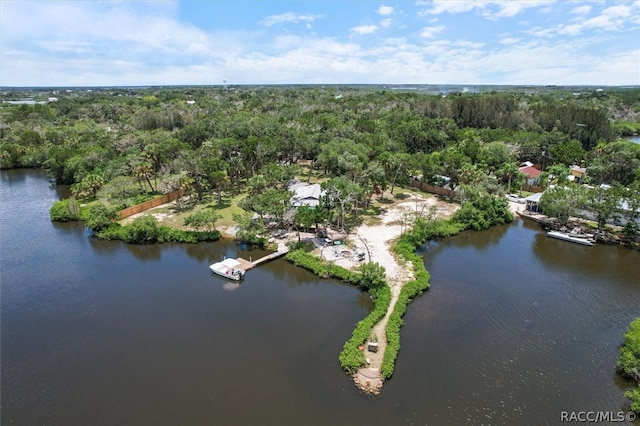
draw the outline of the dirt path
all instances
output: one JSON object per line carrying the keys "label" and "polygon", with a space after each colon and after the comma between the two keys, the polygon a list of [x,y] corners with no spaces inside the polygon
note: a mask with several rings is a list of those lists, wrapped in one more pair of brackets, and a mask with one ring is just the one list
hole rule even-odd
{"label": "dirt path", "polygon": [[387,281],[391,289],[391,301],[387,312],[381,321],[374,326],[372,333],[376,338],[378,343],[378,352],[370,352],[364,348],[368,366],[359,370],[353,377],[357,386],[366,392],[375,394],[379,393],[383,385],[381,374],[382,362],[387,345],[385,329],[389,318],[399,297],[403,285],[414,278],[411,265],[400,264],[391,252],[391,245],[393,241],[402,235],[411,220],[420,214],[425,215],[429,213],[431,206],[435,206],[435,216],[441,218],[449,217],[459,208],[455,205],[439,201],[435,198],[414,198],[410,200],[397,203],[389,207],[381,216],[381,224],[372,226],[364,225],[356,229],[352,234],[352,241],[361,241],[366,247],[370,256],[370,261],[378,263],[385,268]]}

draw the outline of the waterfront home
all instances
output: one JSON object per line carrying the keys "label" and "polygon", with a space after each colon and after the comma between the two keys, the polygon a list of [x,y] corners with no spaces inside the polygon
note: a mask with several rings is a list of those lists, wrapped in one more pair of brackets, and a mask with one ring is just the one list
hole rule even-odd
{"label": "waterfront home", "polygon": [[542,172],[534,167],[532,166],[523,166],[518,169],[521,173],[525,175],[527,179],[527,185],[536,186],[540,184],[540,180]]}
{"label": "waterfront home", "polygon": [[298,181],[295,181],[290,184],[288,189],[294,193],[293,197],[291,199],[291,206],[298,207],[305,205],[311,207],[315,207],[319,205],[320,201],[320,197],[324,195],[325,191],[321,188],[320,184],[310,184]]}

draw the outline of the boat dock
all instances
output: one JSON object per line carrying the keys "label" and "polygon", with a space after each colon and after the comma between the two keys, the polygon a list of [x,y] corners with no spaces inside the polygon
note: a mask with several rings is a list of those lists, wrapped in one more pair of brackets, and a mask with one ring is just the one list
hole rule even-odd
{"label": "boat dock", "polygon": [[283,256],[289,252],[289,248],[283,243],[279,243],[277,251],[269,254],[258,259],[254,261],[245,259],[240,257],[236,259],[240,264],[238,268],[246,272],[260,265],[261,264],[280,257]]}

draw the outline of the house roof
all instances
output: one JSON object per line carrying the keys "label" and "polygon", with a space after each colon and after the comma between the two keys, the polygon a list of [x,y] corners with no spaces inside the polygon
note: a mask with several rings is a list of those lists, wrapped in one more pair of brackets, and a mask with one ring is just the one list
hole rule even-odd
{"label": "house roof", "polygon": [[324,194],[324,191],[319,184],[294,184],[289,187],[289,190],[293,191],[294,194],[291,200],[291,204],[295,206],[307,205],[311,206],[315,206],[319,205],[320,196]]}
{"label": "house roof", "polygon": [[533,202],[535,203],[539,203],[543,193],[535,193],[525,198],[525,201]]}
{"label": "house roof", "polygon": [[530,178],[535,178],[539,176],[542,172],[539,170],[531,166],[525,166],[527,167],[522,167],[518,169],[520,172],[526,175]]}
{"label": "house roof", "polygon": [[586,173],[586,168],[577,166],[578,165],[572,165],[570,168],[571,171],[575,171],[583,174]]}

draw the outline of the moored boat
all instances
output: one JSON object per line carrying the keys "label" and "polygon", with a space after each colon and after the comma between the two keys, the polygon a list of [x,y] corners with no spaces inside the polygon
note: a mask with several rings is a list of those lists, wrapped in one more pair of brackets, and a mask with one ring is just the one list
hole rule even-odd
{"label": "moored boat", "polygon": [[225,278],[238,281],[243,279],[245,271],[239,267],[241,263],[234,259],[228,258],[218,262],[214,263],[209,266],[212,272]]}
{"label": "moored boat", "polygon": [[588,246],[593,246],[594,242],[593,234],[588,234],[568,233],[557,231],[549,231],[546,236],[553,238],[571,242]]}

